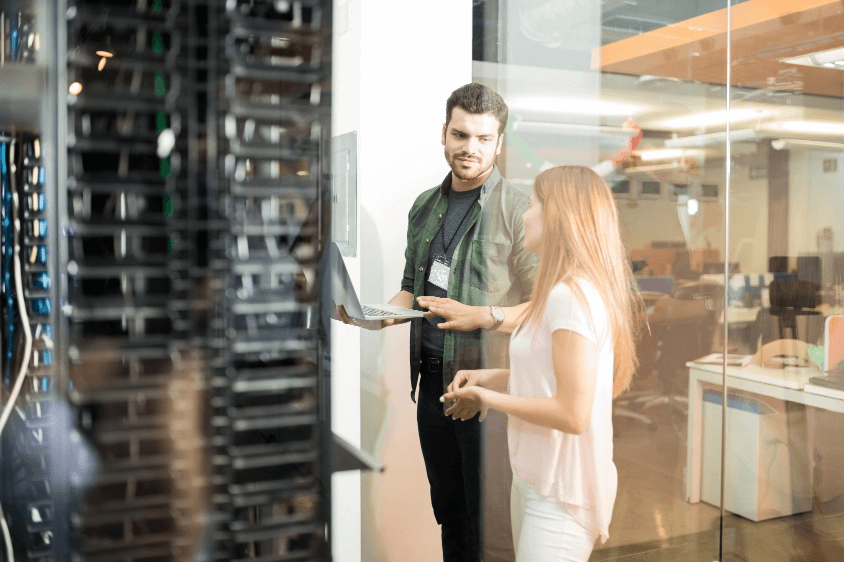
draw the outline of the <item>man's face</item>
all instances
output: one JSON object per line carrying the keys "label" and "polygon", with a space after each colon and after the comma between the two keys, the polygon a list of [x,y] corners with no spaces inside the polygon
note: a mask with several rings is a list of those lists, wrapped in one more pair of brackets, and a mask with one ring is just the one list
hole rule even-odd
{"label": "man's face", "polygon": [[498,134],[499,122],[493,114],[472,114],[459,107],[454,107],[449,124],[443,127],[442,141],[445,157],[455,176],[461,180],[470,182],[475,179],[485,175],[493,167],[496,156],[500,153],[503,137]]}

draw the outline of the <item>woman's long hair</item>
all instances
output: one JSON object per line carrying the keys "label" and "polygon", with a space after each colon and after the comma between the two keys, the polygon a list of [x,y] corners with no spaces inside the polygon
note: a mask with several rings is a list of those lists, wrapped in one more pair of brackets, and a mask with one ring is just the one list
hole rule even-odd
{"label": "woman's long hair", "polygon": [[543,171],[535,180],[534,194],[542,205],[543,217],[543,234],[539,268],[531,302],[525,312],[521,327],[538,322],[545,308],[550,291],[560,282],[566,282],[588,315],[589,309],[581,289],[575,281],[580,277],[592,283],[602,298],[609,317],[614,353],[613,398],[628,387],[637,365],[635,348],[636,332],[636,317],[643,307],[621,240],[617,208],[611,192],[604,180],[590,168],[579,166],[560,166]]}

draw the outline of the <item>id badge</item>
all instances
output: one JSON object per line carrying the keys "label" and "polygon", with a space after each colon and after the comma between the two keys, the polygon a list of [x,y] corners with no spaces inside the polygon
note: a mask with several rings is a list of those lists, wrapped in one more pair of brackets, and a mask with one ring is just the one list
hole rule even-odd
{"label": "id badge", "polygon": [[435,258],[432,263],[428,281],[437,287],[445,291],[448,291],[448,284],[450,269],[448,265],[439,258]]}

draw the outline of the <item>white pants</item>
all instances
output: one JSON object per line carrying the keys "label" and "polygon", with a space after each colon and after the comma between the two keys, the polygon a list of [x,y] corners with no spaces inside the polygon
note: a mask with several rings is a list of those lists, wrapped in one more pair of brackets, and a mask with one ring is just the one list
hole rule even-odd
{"label": "white pants", "polygon": [[580,524],[568,513],[564,505],[554,499],[542,496],[533,485],[514,474],[511,492],[511,518],[513,537],[516,554],[516,562],[586,562],[590,557],[597,535]]}

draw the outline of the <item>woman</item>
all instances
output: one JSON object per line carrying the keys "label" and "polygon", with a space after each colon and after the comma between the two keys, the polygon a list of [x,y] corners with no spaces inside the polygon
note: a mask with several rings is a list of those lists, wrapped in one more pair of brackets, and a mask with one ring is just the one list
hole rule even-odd
{"label": "woman", "polygon": [[458,372],[441,401],[474,400],[481,404],[481,420],[490,408],[509,414],[508,435],[513,478],[511,497],[511,519],[518,562],[562,560],[588,560],[596,538],[606,539],[617,487],[617,475],[613,460],[611,401],[628,386],[636,364],[634,345],[634,311],[641,305],[621,241],[615,201],[605,182],[590,168],[564,165],[544,171],[536,179],[529,210],[524,213],[525,250],[540,254],[540,264],[532,300],[510,342],[510,368]]}

